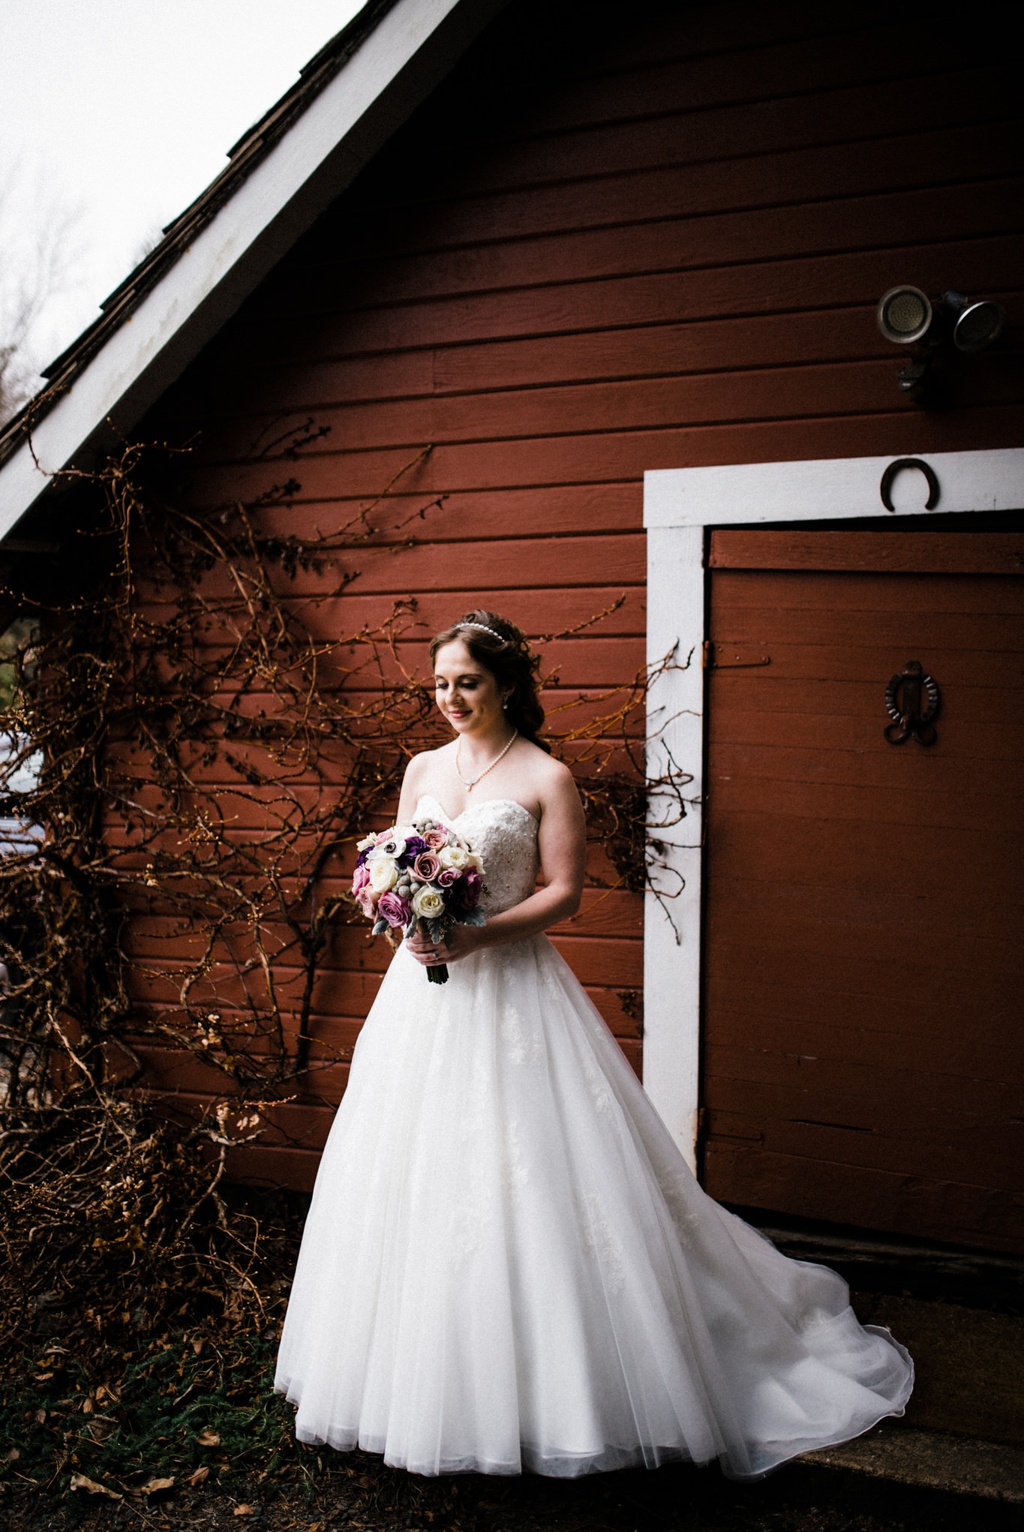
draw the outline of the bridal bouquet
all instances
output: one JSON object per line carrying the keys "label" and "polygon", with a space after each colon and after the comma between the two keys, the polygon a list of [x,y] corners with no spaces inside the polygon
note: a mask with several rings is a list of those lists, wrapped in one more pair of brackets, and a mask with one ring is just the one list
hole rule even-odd
{"label": "bridal bouquet", "polygon": [[[483,925],[486,919],[478,907],[483,884],[483,866],[480,856],[453,829],[429,818],[409,825],[396,825],[377,835],[368,835],[357,843],[358,856],[351,890],[364,915],[373,921],[372,935],[400,927],[407,937],[418,927],[432,942],[441,943],[455,924]],[[446,964],[428,967],[428,981],[444,984],[449,977]]]}

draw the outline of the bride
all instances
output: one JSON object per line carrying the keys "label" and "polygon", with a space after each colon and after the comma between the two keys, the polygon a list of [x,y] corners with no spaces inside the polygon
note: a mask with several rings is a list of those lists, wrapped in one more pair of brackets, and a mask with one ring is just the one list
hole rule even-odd
{"label": "bride", "polygon": [[[437,705],[454,732],[454,740],[409,762],[397,822],[431,819],[455,826],[485,861],[485,926],[457,926],[440,946],[416,935],[396,953],[360,1036],[347,1089],[323,1154],[284,1326],[275,1387],[295,1404],[299,1440],[382,1453],[386,1462],[424,1475],[464,1471],[561,1475],[715,1457],[733,1478],[755,1478],[800,1453],[847,1439],[904,1410],[914,1375],[908,1353],[884,1330],[858,1325],[841,1278],[824,1267],[790,1260],[700,1190],[603,1021],[543,931],[577,911],[583,883],[585,824],[571,775],[541,744],[535,658],[517,627],[480,609],[437,636],[431,647]],[[444,962],[452,972],[447,985],[430,985],[422,968]]]}

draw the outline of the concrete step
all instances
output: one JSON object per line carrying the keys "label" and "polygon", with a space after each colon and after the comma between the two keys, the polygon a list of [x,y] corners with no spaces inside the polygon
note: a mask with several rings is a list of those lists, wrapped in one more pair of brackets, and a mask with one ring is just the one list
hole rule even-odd
{"label": "concrete step", "polygon": [[866,1435],[839,1446],[804,1455],[798,1465],[859,1479],[914,1490],[933,1491],[962,1501],[966,1512],[971,1502],[984,1506],[1024,1507],[1024,1448],[1012,1444],[983,1441],[947,1433],[922,1430],[897,1424],[882,1425]]}

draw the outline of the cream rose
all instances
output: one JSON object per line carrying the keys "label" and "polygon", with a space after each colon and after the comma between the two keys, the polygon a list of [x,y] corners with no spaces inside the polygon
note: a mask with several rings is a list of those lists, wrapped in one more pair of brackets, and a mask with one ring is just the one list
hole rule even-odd
{"label": "cream rose", "polygon": [[378,894],[393,889],[398,880],[398,870],[394,861],[389,857],[370,858],[367,864],[369,868],[370,878],[370,885],[374,892]]}
{"label": "cream rose", "polygon": [[467,866],[470,854],[463,846],[453,843],[438,851],[437,855],[442,867],[452,867],[461,870]]}
{"label": "cream rose", "polygon": [[443,915],[445,908],[444,901],[439,891],[427,885],[422,885],[414,894],[411,901],[413,913],[420,919],[436,919]]}

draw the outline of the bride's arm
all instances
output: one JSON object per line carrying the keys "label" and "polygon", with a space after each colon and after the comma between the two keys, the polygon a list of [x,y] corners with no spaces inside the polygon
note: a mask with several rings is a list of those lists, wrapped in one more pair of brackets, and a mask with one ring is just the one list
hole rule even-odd
{"label": "bride's arm", "polygon": [[480,945],[491,945],[535,935],[575,914],[579,907],[583,890],[586,843],[584,815],[578,792],[568,769],[562,767],[555,777],[552,788],[541,797],[541,817],[538,835],[541,867],[545,884],[516,907],[491,916],[483,928],[464,928],[481,937]]}
{"label": "bride's arm", "polygon": [[428,752],[424,752],[411,758],[406,768],[403,780],[395,824],[407,824],[411,823],[421,792],[421,782],[425,758]]}
{"label": "bride's arm", "polygon": [[551,771],[540,800],[539,850],[545,885],[518,905],[489,917],[482,928],[456,924],[444,945],[436,946],[419,937],[412,937],[406,945],[421,962],[428,962],[427,952],[437,951],[439,961],[453,961],[486,947],[531,937],[570,917],[579,907],[583,889],[585,854],[585,824],[581,802],[570,772],[563,766]]}

